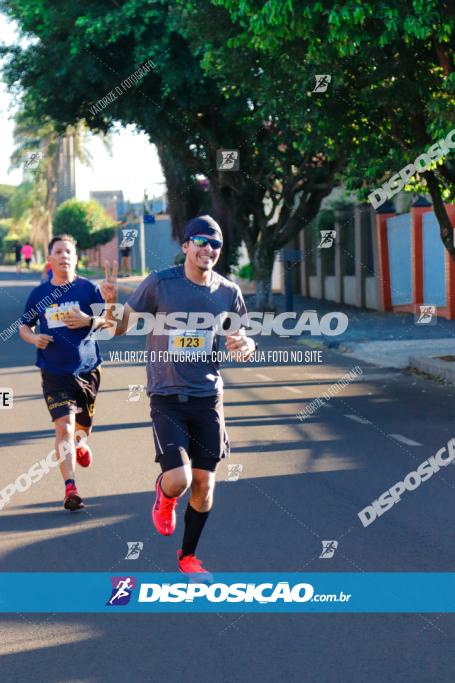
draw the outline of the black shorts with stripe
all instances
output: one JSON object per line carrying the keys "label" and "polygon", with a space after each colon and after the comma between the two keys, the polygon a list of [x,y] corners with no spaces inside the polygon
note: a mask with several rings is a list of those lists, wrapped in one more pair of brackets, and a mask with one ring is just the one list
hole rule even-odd
{"label": "black shorts with stripe", "polygon": [[183,395],[155,395],[150,396],[151,414],[156,453],[155,461],[160,463],[163,471],[174,468],[184,463],[179,455],[183,451],[190,460],[192,467],[211,471],[215,471],[218,464],[222,458],[229,457],[229,444],[225,426],[223,403],[223,398],[221,394],[207,397],[198,397]]}
{"label": "black shorts with stripe", "polygon": [[92,426],[96,398],[100,384],[100,369],[98,367],[89,372],[78,375],[52,373],[41,369],[43,394],[53,422],[60,417],[72,414],[76,414],[76,423],[88,428]]}

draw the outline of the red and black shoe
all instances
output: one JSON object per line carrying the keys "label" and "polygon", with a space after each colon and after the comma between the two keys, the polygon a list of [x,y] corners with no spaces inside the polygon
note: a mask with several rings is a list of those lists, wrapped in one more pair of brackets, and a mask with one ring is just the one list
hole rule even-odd
{"label": "red and black shoe", "polygon": [[92,462],[92,456],[91,449],[86,445],[82,445],[77,447],[76,448],[76,458],[77,462],[80,466],[85,468],[90,466]]}
{"label": "red and black shoe", "polygon": [[64,501],[64,508],[71,511],[75,511],[84,508],[85,506],[75,486],[71,485],[67,485]]}
{"label": "red and black shoe", "polygon": [[161,535],[170,536],[175,531],[176,525],[176,514],[175,510],[177,505],[177,497],[173,498],[169,498],[165,496],[161,488],[161,480],[164,474],[162,474],[157,478],[156,485],[156,496],[154,504],[152,508],[152,517],[155,528]]}

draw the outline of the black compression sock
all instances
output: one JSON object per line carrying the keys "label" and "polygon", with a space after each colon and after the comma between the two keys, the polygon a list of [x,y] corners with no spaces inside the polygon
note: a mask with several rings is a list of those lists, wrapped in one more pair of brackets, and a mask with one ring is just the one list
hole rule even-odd
{"label": "black compression sock", "polygon": [[194,554],[200,537],[210,511],[204,512],[199,512],[194,509],[188,504],[184,517],[185,525],[182,547],[181,557],[188,555]]}

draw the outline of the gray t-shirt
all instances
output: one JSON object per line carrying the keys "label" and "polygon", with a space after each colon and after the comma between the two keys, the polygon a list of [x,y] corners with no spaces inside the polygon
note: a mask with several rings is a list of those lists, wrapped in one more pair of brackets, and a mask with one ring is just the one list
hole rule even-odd
{"label": "gray t-shirt", "polygon": [[[194,396],[210,396],[222,393],[223,383],[219,369],[219,351],[225,351],[225,336],[216,334],[213,327],[205,330],[198,330],[192,339],[185,338],[185,334],[177,329],[173,330],[166,324],[163,329],[172,330],[170,335],[156,333],[159,329],[152,330],[147,336],[147,393],[164,395],[183,394]],[[203,286],[194,283],[186,277],[183,265],[152,273],[146,278],[127,302],[134,311],[151,313],[155,316],[180,312],[189,313],[209,313],[216,317],[223,313],[236,313],[239,317],[244,316],[247,312],[240,288],[235,284],[213,271],[211,285]],[[189,362],[182,360],[186,353],[193,353]],[[192,350],[192,344],[201,348]],[[187,331],[186,337],[191,336],[191,332]]]}

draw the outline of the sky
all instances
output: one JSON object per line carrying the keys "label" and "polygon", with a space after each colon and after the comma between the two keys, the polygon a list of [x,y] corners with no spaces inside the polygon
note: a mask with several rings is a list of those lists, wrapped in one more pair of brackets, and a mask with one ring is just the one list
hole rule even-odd
{"label": "sky", "polygon": [[[87,148],[92,157],[92,168],[86,167],[76,161],[76,195],[78,199],[89,199],[89,191],[112,190],[123,190],[124,198],[133,202],[141,201],[146,189],[150,198],[162,195],[165,190],[164,179],[155,146],[150,144],[146,134],[136,131],[134,126],[123,127],[117,124],[112,135],[112,156],[106,149],[98,136],[90,135],[87,142]],[[13,151],[13,123],[11,119],[15,106],[13,98],[8,92],[4,83],[0,80],[0,183],[19,184],[22,179],[22,169],[10,170],[10,157]],[[0,13],[0,34],[4,43],[11,44],[19,42],[16,27],[6,19],[5,15]]]}

